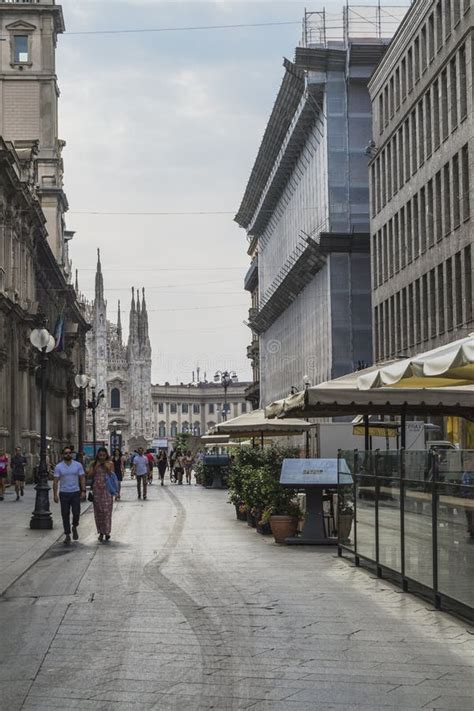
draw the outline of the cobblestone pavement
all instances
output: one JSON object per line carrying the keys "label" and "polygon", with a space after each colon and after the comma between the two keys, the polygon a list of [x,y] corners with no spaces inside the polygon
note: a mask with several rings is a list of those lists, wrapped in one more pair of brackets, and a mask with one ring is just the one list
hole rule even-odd
{"label": "cobblestone pavement", "polygon": [[133,484],[126,483],[122,501],[115,506],[112,542],[98,544],[91,510],[81,520],[80,540],[68,548],[57,542],[0,597],[0,709],[7,711],[51,711],[57,709],[105,710],[234,709],[301,711],[308,709],[366,710],[385,709],[472,709],[474,685],[474,630],[466,623],[432,609],[429,605],[337,557],[331,548],[280,547],[236,520],[232,509],[226,502],[226,492],[191,486],[151,486],[148,501],[137,501]]}

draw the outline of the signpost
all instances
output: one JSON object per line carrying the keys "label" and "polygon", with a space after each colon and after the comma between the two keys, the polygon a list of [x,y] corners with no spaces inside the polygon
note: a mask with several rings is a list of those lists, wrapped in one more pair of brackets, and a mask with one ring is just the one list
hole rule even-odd
{"label": "signpost", "polygon": [[305,522],[300,536],[285,539],[287,544],[332,545],[337,544],[337,539],[328,537],[325,530],[323,504],[323,489],[328,488],[337,488],[339,484],[345,485],[353,483],[352,476],[345,460],[339,460],[339,478],[338,474],[338,459],[284,459],[279,482],[284,486],[299,487],[306,489],[306,513]]}

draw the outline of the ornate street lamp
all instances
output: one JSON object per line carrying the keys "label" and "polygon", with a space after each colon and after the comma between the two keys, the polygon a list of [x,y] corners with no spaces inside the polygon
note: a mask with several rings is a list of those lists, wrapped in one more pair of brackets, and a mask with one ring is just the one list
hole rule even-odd
{"label": "ornate street lamp", "polygon": [[52,352],[55,346],[55,339],[44,326],[32,330],[30,337],[30,342],[40,353],[41,384],[40,395],[40,454],[37,475],[35,508],[30,521],[30,528],[43,530],[52,529],[53,523],[50,510],[49,493],[50,487],[48,482],[47,451],[47,411],[46,407],[48,354]]}
{"label": "ornate street lamp", "polygon": [[96,411],[101,401],[105,396],[104,392],[102,389],[96,394],[96,384],[97,386],[96,379],[92,378],[89,380],[89,384],[92,390],[92,395],[91,399],[87,403],[87,408],[92,410],[92,415],[93,437],[93,447],[94,459],[96,455],[97,446],[96,435]]}
{"label": "ornate street lamp", "polygon": [[84,436],[83,432],[84,418],[84,413],[86,408],[85,403],[84,393],[90,381],[90,377],[83,373],[83,369],[81,364],[80,373],[75,376],[75,383],[79,391],[79,397],[72,400],[71,403],[72,407],[78,411],[78,445],[77,460],[82,463],[84,455],[83,449],[84,445]]}
{"label": "ornate street lamp", "polygon": [[227,391],[230,385],[238,380],[237,374],[233,371],[226,371],[217,370],[214,377],[214,382],[218,383],[220,382],[224,389],[224,406],[222,414],[223,421],[226,421],[227,417],[228,408],[227,399]]}

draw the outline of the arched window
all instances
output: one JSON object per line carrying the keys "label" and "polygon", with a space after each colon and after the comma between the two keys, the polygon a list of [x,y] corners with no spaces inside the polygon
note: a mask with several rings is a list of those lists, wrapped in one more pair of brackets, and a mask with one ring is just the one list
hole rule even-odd
{"label": "arched window", "polygon": [[117,388],[113,388],[111,391],[111,408],[114,409],[120,409],[120,390]]}
{"label": "arched window", "polygon": [[166,425],[164,421],[161,421],[159,424],[159,437],[166,437]]}
{"label": "arched window", "polygon": [[211,430],[217,424],[213,421],[209,421],[211,422],[207,422],[207,431]]}
{"label": "arched window", "polygon": [[177,423],[174,421],[172,422],[171,423],[171,435],[172,437],[176,437],[178,433]]}
{"label": "arched window", "polygon": [[182,424],[181,429],[182,433],[188,433],[189,431],[189,423],[186,421],[185,420]]}
{"label": "arched window", "polygon": [[201,430],[199,421],[194,423],[193,432],[194,436],[200,436],[201,434]]}

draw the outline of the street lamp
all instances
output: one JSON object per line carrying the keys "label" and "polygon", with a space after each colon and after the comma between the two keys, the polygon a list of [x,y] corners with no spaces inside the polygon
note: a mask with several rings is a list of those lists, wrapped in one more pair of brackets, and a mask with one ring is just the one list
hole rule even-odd
{"label": "street lamp", "polygon": [[122,431],[119,429],[117,429],[118,424],[116,420],[111,423],[113,429],[111,433],[110,446],[111,451],[118,447],[121,451],[121,439]]}
{"label": "street lamp", "polygon": [[96,394],[96,386],[97,384],[95,378],[90,378],[89,383],[92,390],[92,395],[91,399],[87,403],[87,408],[92,411],[93,442],[93,447],[94,459],[96,455],[97,446],[96,437],[96,411],[101,401],[105,396],[104,392],[102,389]]}
{"label": "street lamp", "polygon": [[30,342],[40,353],[41,384],[40,397],[40,456],[37,476],[35,508],[30,521],[30,528],[43,530],[52,529],[53,525],[50,509],[49,495],[48,470],[46,458],[47,418],[46,406],[48,354],[53,351],[55,344],[55,339],[44,326],[33,330],[30,335]]}
{"label": "street lamp", "polygon": [[81,364],[79,375],[78,373],[75,377],[75,383],[79,391],[79,397],[72,400],[71,404],[74,409],[78,411],[78,415],[79,419],[78,424],[78,445],[77,460],[82,463],[83,461],[83,454],[84,436],[83,431],[85,406],[84,395],[85,388],[88,386],[90,380],[89,376],[83,373],[83,368]]}
{"label": "street lamp", "polygon": [[214,382],[218,383],[220,382],[224,389],[224,400],[223,417],[223,421],[226,421],[227,417],[228,406],[227,401],[227,391],[230,385],[238,380],[237,374],[233,371],[223,371],[217,370],[214,377]]}

